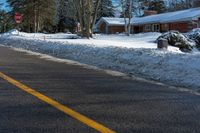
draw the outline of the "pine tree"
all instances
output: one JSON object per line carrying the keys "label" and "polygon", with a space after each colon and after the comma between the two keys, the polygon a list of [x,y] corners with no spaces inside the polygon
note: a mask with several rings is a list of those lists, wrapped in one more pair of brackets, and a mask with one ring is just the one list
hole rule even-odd
{"label": "pine tree", "polygon": [[200,1],[198,0],[194,0],[193,8],[194,7],[200,7]]}
{"label": "pine tree", "polygon": [[114,17],[115,15],[115,10],[113,5],[112,0],[101,0],[101,2],[99,6],[98,14],[97,18],[100,19],[102,17]]}
{"label": "pine tree", "polygon": [[125,17],[127,17],[128,19],[130,12],[129,14],[130,10],[129,12],[130,6],[130,2],[132,3],[131,12],[132,17],[138,17],[142,16],[143,12],[144,9],[146,4],[145,4],[144,0],[121,0],[122,12],[120,16],[120,17],[124,17],[124,13],[125,13]]}
{"label": "pine tree", "polygon": [[168,2],[170,6],[168,7],[168,11],[175,11],[187,9],[196,7],[200,7],[200,1],[198,0],[169,0],[169,2]]}
{"label": "pine tree", "polygon": [[13,24],[12,17],[9,12],[4,11],[6,10],[1,10],[0,8],[0,32],[5,32],[11,29]]}
{"label": "pine tree", "polygon": [[3,5],[5,4],[1,2],[0,3],[0,32],[5,32],[11,29],[12,27],[13,29],[12,24],[13,26],[13,21],[12,17],[10,13],[4,9]]}
{"label": "pine tree", "polygon": [[76,11],[74,6],[73,5],[73,1],[71,0],[57,0],[57,7],[56,11],[57,11],[56,15],[57,27],[57,31],[61,32],[65,32],[65,29],[67,29],[71,32],[74,32],[74,28],[76,25]]}
{"label": "pine tree", "polygon": [[164,0],[152,0],[154,1],[150,1],[149,4],[148,10],[153,10],[159,12],[157,13],[162,13],[166,11],[166,6]]}
{"label": "pine tree", "polygon": [[44,28],[48,28],[55,24],[55,20],[55,0],[19,0],[7,0],[8,4],[9,3],[13,10],[12,11],[14,16],[15,11],[20,13],[23,14],[23,21],[21,25],[21,27],[24,31],[33,32],[37,32],[43,30]]}

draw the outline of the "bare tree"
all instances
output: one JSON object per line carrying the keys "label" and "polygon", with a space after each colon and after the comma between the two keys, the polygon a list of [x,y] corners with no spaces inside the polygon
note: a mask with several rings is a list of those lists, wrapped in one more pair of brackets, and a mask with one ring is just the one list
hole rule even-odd
{"label": "bare tree", "polygon": [[133,16],[132,13],[133,15],[133,0],[121,0],[121,4],[122,10],[123,15],[125,24],[125,33],[129,36],[131,32],[131,20]]}
{"label": "bare tree", "polygon": [[125,24],[124,26],[125,30],[125,33],[129,32],[128,31],[127,24],[128,22],[127,21],[126,8],[127,4],[127,0],[121,0],[121,4],[122,10],[123,15]]}
{"label": "bare tree", "polygon": [[131,30],[131,20],[133,16],[132,13],[133,4],[133,0],[129,0],[129,8],[128,21],[128,30],[127,35],[130,36]]}
{"label": "bare tree", "polygon": [[82,37],[86,37],[88,38],[92,37],[93,29],[94,25],[96,21],[97,16],[98,8],[100,4],[101,0],[73,0],[76,11],[77,11],[78,19],[80,23],[81,31],[81,35]]}

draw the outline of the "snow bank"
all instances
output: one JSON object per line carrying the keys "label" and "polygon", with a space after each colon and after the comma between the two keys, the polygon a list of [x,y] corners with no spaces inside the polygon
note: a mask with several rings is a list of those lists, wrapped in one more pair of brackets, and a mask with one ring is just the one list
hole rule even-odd
{"label": "snow bank", "polygon": [[42,40],[51,39],[79,39],[80,37],[74,34],[71,34],[67,33],[69,34],[63,33],[52,34],[36,33],[30,33],[20,32],[16,29],[12,29],[14,30],[11,30],[1,35],[2,37],[15,36],[22,37],[26,37],[30,39],[38,39]]}
{"label": "snow bank", "polygon": [[[74,60],[83,63],[99,67],[99,68],[115,70],[126,73],[130,75],[134,75],[145,78],[159,81],[173,85],[178,86],[190,87],[193,89],[200,87],[200,81],[199,77],[200,73],[200,54],[196,53],[186,54],[181,52],[176,48],[170,47],[171,51],[164,51],[156,49],[156,45],[154,42],[160,34],[158,33],[150,33],[146,34],[140,34],[127,37],[123,35],[97,35],[95,39],[52,39],[52,38],[44,40],[39,38],[35,39],[22,36],[1,36],[0,39],[1,44],[17,48],[22,48],[28,50],[50,55],[55,56],[61,58]],[[29,36],[30,34],[26,35]]]}
{"label": "snow bank", "polygon": [[16,29],[13,29],[3,34],[5,36],[18,35],[19,35],[20,32]]}

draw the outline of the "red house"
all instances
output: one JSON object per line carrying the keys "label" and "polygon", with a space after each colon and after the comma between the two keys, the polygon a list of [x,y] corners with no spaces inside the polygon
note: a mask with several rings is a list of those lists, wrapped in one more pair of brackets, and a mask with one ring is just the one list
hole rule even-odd
{"label": "red house", "polygon": [[[199,28],[200,26],[200,8],[192,8],[190,9],[173,12],[164,13],[160,14],[149,14],[149,16],[142,17],[138,18],[134,18],[131,20],[131,24],[132,26],[131,31],[132,33],[149,32],[165,32],[171,30],[177,30],[181,32],[186,32],[191,30],[195,28]],[[123,18],[107,18],[103,17],[97,22],[96,27],[100,33],[111,34],[120,33],[124,32],[124,27],[125,23]]]}

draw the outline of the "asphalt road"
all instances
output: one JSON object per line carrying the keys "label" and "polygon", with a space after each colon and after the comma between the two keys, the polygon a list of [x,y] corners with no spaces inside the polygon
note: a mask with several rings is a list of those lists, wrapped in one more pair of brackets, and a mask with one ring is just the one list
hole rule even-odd
{"label": "asphalt road", "polygon": [[[22,83],[70,108],[115,131],[119,133],[200,133],[200,96],[186,92],[182,92],[169,87],[147,82],[141,81],[134,79],[125,79],[122,77],[112,76],[103,72],[105,71],[94,70],[80,66],[69,64],[56,62],[42,59],[38,56],[12,50],[4,47],[0,47],[0,72],[5,74]],[[50,105],[27,93],[15,86],[0,77],[0,133],[94,133],[98,131],[62,112]]]}

